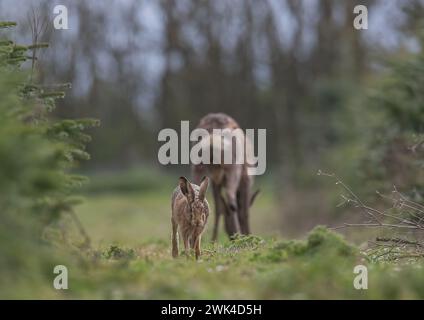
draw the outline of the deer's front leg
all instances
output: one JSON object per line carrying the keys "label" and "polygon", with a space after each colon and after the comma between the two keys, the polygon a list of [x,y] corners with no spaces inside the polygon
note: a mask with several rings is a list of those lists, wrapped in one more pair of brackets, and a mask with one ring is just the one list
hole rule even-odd
{"label": "deer's front leg", "polygon": [[216,242],[218,235],[219,223],[221,214],[224,209],[224,206],[222,202],[221,191],[221,190],[220,186],[219,186],[214,183],[212,184],[213,190],[213,195],[215,203],[215,218],[213,230],[212,241]]}
{"label": "deer's front leg", "polygon": [[237,194],[238,206],[238,212],[237,212],[240,225],[240,232],[245,235],[250,234],[249,219],[249,214],[250,200],[251,198],[249,182],[246,177],[243,177],[240,183],[239,189]]}
{"label": "deer's front leg", "polygon": [[172,227],[172,255],[174,258],[178,256],[178,238],[177,240],[178,234],[178,224],[173,220],[175,219],[171,219]]}

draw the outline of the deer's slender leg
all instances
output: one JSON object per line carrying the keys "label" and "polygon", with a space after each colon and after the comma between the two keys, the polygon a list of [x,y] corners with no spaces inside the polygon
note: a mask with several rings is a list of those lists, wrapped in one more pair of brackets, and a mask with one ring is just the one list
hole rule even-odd
{"label": "deer's slender leg", "polygon": [[216,241],[217,239],[219,226],[220,216],[224,208],[222,201],[221,192],[221,187],[217,185],[214,183],[212,183],[213,195],[215,203],[215,217],[214,226],[213,230],[212,241]]}
{"label": "deer's slender leg", "polygon": [[175,219],[171,219],[172,225],[172,255],[174,258],[178,256],[178,238],[177,240],[178,234],[178,224],[173,220]]}
{"label": "deer's slender leg", "polygon": [[237,193],[239,186],[242,173],[242,167],[239,165],[230,165],[225,167],[225,190],[226,200],[225,198],[226,211],[225,222],[227,234],[231,237],[240,231],[238,212],[239,210],[237,200]]}
{"label": "deer's slender leg", "polygon": [[248,181],[247,180],[243,178],[240,184],[240,187],[237,195],[238,205],[238,217],[240,224],[240,228],[241,234],[250,234],[249,219],[250,193]]}
{"label": "deer's slender leg", "polygon": [[222,201],[225,205],[225,210],[224,219],[225,229],[227,234],[230,238],[234,236],[237,233],[239,229],[238,225],[239,225],[237,213],[236,212],[231,210],[226,204],[224,199],[222,199]]}

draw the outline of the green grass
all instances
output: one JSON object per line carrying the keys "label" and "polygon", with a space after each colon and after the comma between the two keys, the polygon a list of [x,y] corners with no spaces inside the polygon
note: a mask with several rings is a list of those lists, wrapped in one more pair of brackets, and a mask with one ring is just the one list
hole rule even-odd
{"label": "green grass", "polygon": [[[10,279],[10,290],[1,292],[0,297],[12,298],[109,299],[408,299],[424,299],[424,274],[421,261],[390,263],[377,262],[367,257],[356,247],[348,243],[338,234],[318,226],[301,240],[285,240],[280,233],[282,221],[276,199],[265,189],[252,208],[251,218],[253,235],[230,241],[224,236],[222,225],[219,242],[210,243],[210,235],[214,217],[212,213],[202,245],[202,257],[197,262],[191,252],[187,255],[180,251],[181,255],[175,259],[171,258],[170,237],[170,195],[175,185],[169,177],[160,180],[156,188],[135,187],[122,193],[113,188],[109,192],[106,184],[96,191],[88,192],[84,203],[76,207],[76,212],[91,239],[92,249],[84,253],[77,250],[70,256],[67,248],[60,247],[43,260],[38,276],[32,272],[18,279]],[[52,268],[57,264],[67,265],[69,273],[69,289],[57,291],[52,286],[53,277]],[[356,290],[352,284],[356,275],[352,271],[358,263],[368,266],[369,290]]]}
{"label": "green grass", "polygon": [[[277,203],[270,192],[263,192],[252,209],[252,228],[254,236],[242,237],[232,242],[226,239],[222,226],[219,242],[214,244],[209,241],[214,216],[211,215],[202,246],[203,254],[200,261],[196,261],[192,255],[172,259],[170,249],[170,192],[174,187],[170,179],[163,179],[168,184],[151,191],[143,189],[130,192],[96,193],[89,196],[84,204],[77,207],[77,213],[92,238],[95,262],[70,278],[71,288],[63,296],[64,298],[151,299],[342,299],[424,298],[424,286],[419,285],[424,279],[420,264],[406,265],[375,264],[368,261],[355,247],[348,244],[338,235],[318,227],[303,241],[284,240],[279,232],[281,224]],[[369,290],[357,290],[353,287],[354,267],[360,263],[369,267]]]}
{"label": "green grass", "polygon": [[[424,298],[423,282],[424,274],[420,265],[390,265],[369,263],[356,248],[343,240],[341,236],[322,227],[316,227],[304,241],[286,241],[273,238],[264,238],[256,236],[239,237],[234,242],[226,241],[215,244],[208,243],[204,246],[201,260],[196,261],[191,253],[182,255],[175,259],[170,256],[169,243],[164,240],[149,240],[133,247],[120,247],[115,245],[92,251],[90,263],[70,264],[70,290],[53,293],[58,297],[67,299],[80,298],[105,299],[389,299]],[[354,267],[358,264],[368,265],[369,290],[357,290],[353,287]]]}

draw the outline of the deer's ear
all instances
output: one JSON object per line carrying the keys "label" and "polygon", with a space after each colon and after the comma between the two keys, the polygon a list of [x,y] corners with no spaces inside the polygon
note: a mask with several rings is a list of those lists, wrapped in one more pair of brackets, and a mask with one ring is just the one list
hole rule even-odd
{"label": "deer's ear", "polygon": [[251,197],[250,202],[250,206],[252,206],[257,196],[260,192],[260,189],[258,189]]}
{"label": "deer's ear", "polygon": [[183,177],[180,177],[179,179],[179,183],[180,189],[183,194],[190,202],[194,200],[194,191],[190,183],[187,178]]}
{"label": "deer's ear", "polygon": [[205,195],[208,188],[209,180],[210,179],[206,176],[204,176],[200,184],[199,195],[198,194],[199,200],[203,201],[205,199]]}

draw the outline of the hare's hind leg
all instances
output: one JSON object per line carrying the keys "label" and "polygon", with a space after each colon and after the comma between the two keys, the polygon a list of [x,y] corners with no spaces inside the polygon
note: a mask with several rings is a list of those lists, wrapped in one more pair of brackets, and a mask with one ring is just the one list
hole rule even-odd
{"label": "hare's hind leg", "polygon": [[190,249],[194,249],[195,247],[195,241],[196,239],[194,233],[193,233],[190,238]]}
{"label": "hare's hind leg", "polygon": [[172,225],[172,255],[174,258],[178,256],[178,224],[173,220],[175,219],[171,219]]}
{"label": "hare's hind leg", "polygon": [[183,239],[185,251],[185,254],[188,256],[190,252],[189,238],[189,234],[190,233],[187,232],[183,233]]}

